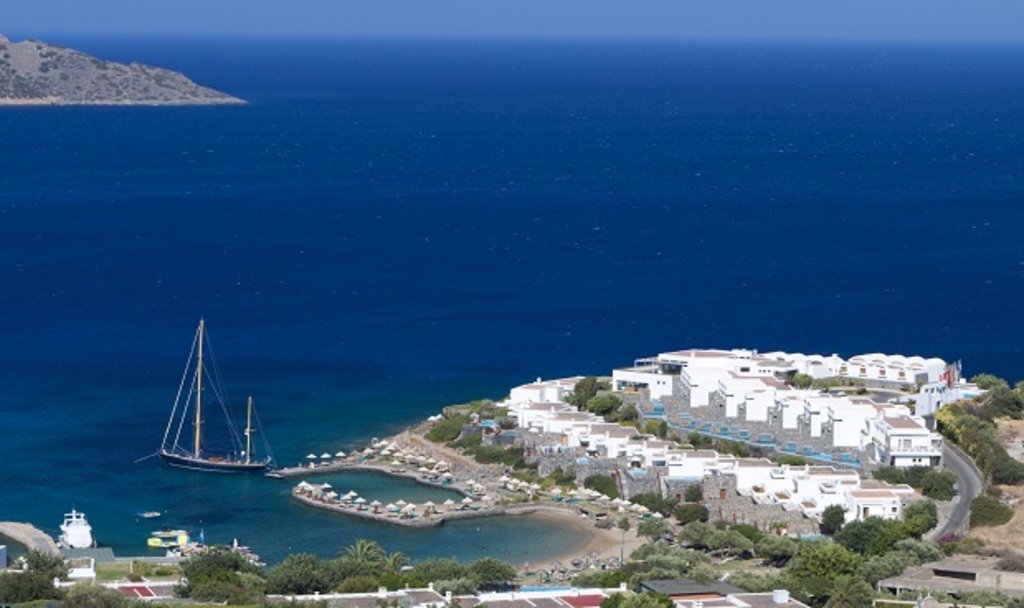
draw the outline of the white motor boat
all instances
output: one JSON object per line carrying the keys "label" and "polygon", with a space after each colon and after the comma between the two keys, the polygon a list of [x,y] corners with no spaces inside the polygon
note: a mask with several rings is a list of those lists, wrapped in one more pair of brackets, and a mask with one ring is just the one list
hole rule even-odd
{"label": "white motor boat", "polygon": [[62,525],[60,526],[61,532],[58,542],[61,547],[75,549],[95,547],[95,542],[92,535],[91,528],[84,514],[73,509],[71,513],[65,514]]}

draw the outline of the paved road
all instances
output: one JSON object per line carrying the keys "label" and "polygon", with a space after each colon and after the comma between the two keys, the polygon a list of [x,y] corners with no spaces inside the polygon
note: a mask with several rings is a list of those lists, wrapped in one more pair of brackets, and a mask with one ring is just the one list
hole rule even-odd
{"label": "paved road", "polygon": [[968,529],[967,525],[970,517],[970,502],[982,492],[982,481],[970,460],[957,449],[944,444],[943,451],[943,459],[945,466],[954,472],[958,478],[958,486],[959,493],[947,520],[939,525],[931,534],[931,538],[939,539],[948,534],[960,535]]}

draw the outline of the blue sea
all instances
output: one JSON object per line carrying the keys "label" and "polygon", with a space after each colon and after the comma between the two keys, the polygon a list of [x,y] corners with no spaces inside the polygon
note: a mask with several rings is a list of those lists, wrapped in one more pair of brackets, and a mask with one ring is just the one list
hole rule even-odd
{"label": "blue sea", "polygon": [[[122,554],[143,553],[147,533],[161,523],[203,531],[208,542],[242,541],[272,562],[295,550],[328,555],[366,536],[415,557],[492,555],[517,563],[549,557],[583,542],[577,533],[542,521],[496,518],[421,530],[398,529],[310,511],[288,498],[290,483],[260,477],[208,475],[166,468],[151,455],[160,443],[197,321],[205,316],[227,390],[238,407],[252,393],[278,461],[293,465],[310,452],[345,450],[430,415],[448,403],[506,395],[509,387],[540,377],[607,372],[640,356],[682,347],[743,347],[822,353],[897,352],[963,360],[964,371],[1024,377],[1024,240],[1024,47],[733,43],[145,38],[50,38],[113,60],[136,60],[184,71],[197,81],[250,100],[243,108],[0,108],[0,520],[28,520],[55,535],[63,511],[85,510],[100,541]],[[412,482],[353,475],[330,480],[368,496],[425,496]],[[135,518],[144,509],[168,512],[156,523]]]}

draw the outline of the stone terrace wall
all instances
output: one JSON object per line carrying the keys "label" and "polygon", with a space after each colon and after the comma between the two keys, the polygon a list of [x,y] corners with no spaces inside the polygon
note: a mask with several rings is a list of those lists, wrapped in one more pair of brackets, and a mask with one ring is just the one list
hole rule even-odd
{"label": "stone terrace wall", "polygon": [[755,503],[752,498],[739,495],[736,490],[736,479],[734,475],[725,475],[717,474],[703,478],[702,485],[705,505],[712,521],[721,520],[734,524],[747,524],[752,525],[763,531],[771,530],[775,524],[785,524],[788,534],[813,534],[819,532],[818,522],[806,517],[799,511],[786,511],[779,505],[764,505]]}

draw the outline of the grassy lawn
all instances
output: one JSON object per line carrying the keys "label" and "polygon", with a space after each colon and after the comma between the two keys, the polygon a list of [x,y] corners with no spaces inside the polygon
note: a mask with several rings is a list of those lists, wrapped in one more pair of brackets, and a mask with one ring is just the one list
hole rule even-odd
{"label": "grassy lawn", "polygon": [[176,566],[160,566],[137,562],[96,563],[97,580],[103,582],[123,580],[133,571],[151,581],[176,581],[180,576],[180,569]]}

